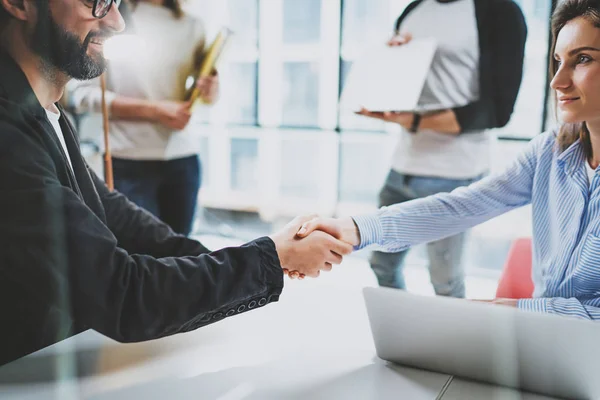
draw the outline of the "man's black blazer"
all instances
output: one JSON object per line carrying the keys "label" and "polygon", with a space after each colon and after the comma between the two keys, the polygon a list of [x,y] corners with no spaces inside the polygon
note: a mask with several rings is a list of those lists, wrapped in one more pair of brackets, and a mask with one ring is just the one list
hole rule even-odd
{"label": "man's black blazer", "polygon": [[283,275],[274,244],[269,238],[261,238],[240,247],[210,252],[198,242],[175,234],[170,228],[116,192],[110,192],[82,158],[74,130],[66,118],[60,120],[73,167],[71,171],[57,136],[23,72],[7,54],[0,53],[0,365],[18,358],[87,329],[92,329],[121,342],[142,341],[191,330],[278,300],[283,286]]}

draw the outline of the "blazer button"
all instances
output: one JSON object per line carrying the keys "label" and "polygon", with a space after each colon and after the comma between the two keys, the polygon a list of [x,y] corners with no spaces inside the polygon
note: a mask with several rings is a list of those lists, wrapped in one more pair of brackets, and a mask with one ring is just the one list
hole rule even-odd
{"label": "blazer button", "polygon": [[241,313],[245,311],[246,307],[246,306],[242,304],[242,305],[239,306],[237,310],[239,312],[237,313]]}
{"label": "blazer button", "polygon": [[210,321],[211,320],[211,316],[212,315],[208,314],[204,316],[200,319],[200,322],[205,323]]}
{"label": "blazer button", "polygon": [[227,318],[228,317],[229,317],[235,314],[236,312],[236,310],[232,309],[230,310],[226,313]]}
{"label": "blazer button", "polygon": [[257,304],[258,303],[254,300],[253,300],[248,304],[248,308],[251,309],[255,308]]}
{"label": "blazer button", "polygon": [[213,320],[221,319],[223,316],[223,314],[219,312],[215,314],[214,314],[212,318],[213,318]]}
{"label": "blazer button", "polygon": [[267,303],[267,299],[265,298],[261,298],[258,303],[259,306],[263,306]]}

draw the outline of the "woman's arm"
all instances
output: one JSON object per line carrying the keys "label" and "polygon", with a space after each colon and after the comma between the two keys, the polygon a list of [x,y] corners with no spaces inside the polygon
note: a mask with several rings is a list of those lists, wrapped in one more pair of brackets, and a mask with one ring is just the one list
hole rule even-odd
{"label": "woman's arm", "polygon": [[531,200],[533,178],[536,167],[536,161],[540,151],[547,151],[545,144],[549,141],[551,133],[538,136],[508,169],[500,174],[486,178],[468,187],[459,188],[450,193],[444,193],[380,209],[376,214],[354,217],[360,236],[360,248],[375,244],[381,246],[384,251],[397,252],[414,245],[444,238],[456,234],[515,208],[528,204]]}
{"label": "woman's arm", "polygon": [[520,299],[517,304],[517,307],[524,310],[548,313],[566,316],[570,316],[590,320],[600,320],[600,297],[586,299],[582,301],[575,298],[546,298]]}
{"label": "woman's arm", "polygon": [[[122,119],[139,120],[152,122],[156,122],[156,108],[153,102],[143,99],[139,99],[122,96],[112,90],[106,90],[106,101],[111,119]],[[69,93],[69,106],[73,107],[78,114],[91,112],[96,113],[102,113],[101,102],[102,94],[99,79],[95,79],[88,81],[72,81],[68,84],[67,89]]]}

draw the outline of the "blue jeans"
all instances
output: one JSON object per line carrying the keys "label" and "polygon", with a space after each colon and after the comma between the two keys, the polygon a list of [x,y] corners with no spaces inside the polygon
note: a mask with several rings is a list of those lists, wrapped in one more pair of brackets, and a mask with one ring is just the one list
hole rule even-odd
{"label": "blue jeans", "polygon": [[[436,294],[461,298],[465,296],[464,269],[462,262],[462,256],[466,233],[460,234],[436,241],[427,244],[429,263],[430,278]],[[387,206],[444,192],[449,192],[459,187],[469,185],[481,178],[458,180],[452,179],[403,175],[391,169],[384,186],[380,193],[380,206]],[[370,261],[371,267],[377,276],[380,286],[406,289],[403,273],[403,266],[408,250],[402,252],[394,253],[373,252]]]}
{"label": "blue jeans", "polygon": [[178,234],[189,235],[192,229],[201,181],[201,165],[198,156],[193,156],[165,161],[130,160],[113,158],[113,165],[115,189],[127,196],[134,203],[150,212],[167,224]]}

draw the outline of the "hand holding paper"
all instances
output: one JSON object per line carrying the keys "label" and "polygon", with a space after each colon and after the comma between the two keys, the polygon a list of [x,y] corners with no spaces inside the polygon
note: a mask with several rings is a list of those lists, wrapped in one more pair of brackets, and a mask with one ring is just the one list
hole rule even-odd
{"label": "hand holding paper", "polygon": [[403,44],[408,44],[412,39],[412,35],[408,33],[403,33],[405,34],[398,34],[394,36],[389,40],[387,44],[391,47],[405,45]]}
{"label": "hand holding paper", "polygon": [[414,114],[410,112],[392,112],[388,111],[382,112],[370,111],[363,108],[355,114],[382,120],[387,122],[396,123],[400,125],[406,129],[410,129],[414,118]]}

